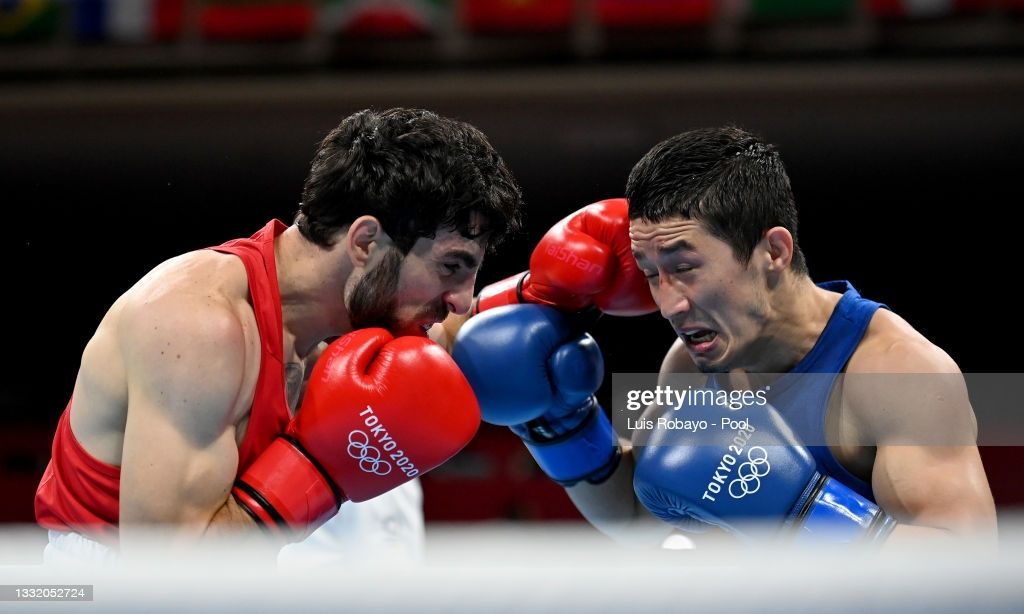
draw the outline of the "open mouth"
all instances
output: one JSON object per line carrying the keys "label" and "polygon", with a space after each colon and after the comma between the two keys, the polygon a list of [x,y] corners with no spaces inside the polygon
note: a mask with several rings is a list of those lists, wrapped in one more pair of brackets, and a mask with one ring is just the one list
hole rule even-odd
{"label": "open mouth", "polygon": [[717,338],[717,332],[709,329],[692,329],[686,332],[680,331],[679,335],[687,346],[695,351],[699,352],[708,350]]}

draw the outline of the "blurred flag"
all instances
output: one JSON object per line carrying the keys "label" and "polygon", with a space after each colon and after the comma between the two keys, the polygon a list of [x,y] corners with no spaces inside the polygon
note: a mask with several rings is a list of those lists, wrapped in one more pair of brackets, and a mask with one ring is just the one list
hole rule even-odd
{"label": "blurred flag", "polygon": [[52,38],[58,30],[59,12],[56,0],[0,0],[0,42],[17,42],[34,41]]}
{"label": "blurred flag", "polygon": [[462,0],[462,21],[467,29],[476,33],[527,33],[561,31],[568,30],[573,20],[574,0]]}
{"label": "blurred flag", "polygon": [[1008,10],[1012,12],[1019,13],[1024,12],[1024,0],[1002,0],[1001,5]]}
{"label": "blurred flag", "polygon": [[582,520],[581,516],[562,488],[544,475],[518,438],[507,429],[484,423],[475,438],[455,457],[423,478],[422,483],[424,494],[424,515],[427,522],[438,522],[496,520]]}
{"label": "blurred flag", "polygon": [[869,0],[868,4],[872,14],[877,17],[886,18],[928,18],[975,12],[991,8],[994,3],[993,0]]}
{"label": "blurred flag", "polygon": [[427,36],[437,33],[454,12],[455,0],[321,0],[321,25],[324,31],[330,34],[341,34],[346,36],[396,38]]}
{"label": "blurred flag", "polygon": [[851,16],[856,0],[749,0],[747,11],[747,18],[752,21],[759,22],[774,22],[801,21],[825,19],[842,19]]}
{"label": "blurred flag", "polygon": [[315,18],[314,6],[308,1],[238,0],[206,0],[200,15],[200,28],[204,38],[219,40],[281,40],[302,38],[310,32]]}
{"label": "blurred flag", "polygon": [[130,42],[163,41],[175,39],[181,35],[185,0],[78,0],[75,5],[74,19],[76,35],[83,40],[108,40]]}
{"label": "blurred flag", "polygon": [[606,26],[631,28],[635,27],[654,28],[707,24],[713,20],[717,4],[714,0],[596,0],[595,9],[600,23]]}

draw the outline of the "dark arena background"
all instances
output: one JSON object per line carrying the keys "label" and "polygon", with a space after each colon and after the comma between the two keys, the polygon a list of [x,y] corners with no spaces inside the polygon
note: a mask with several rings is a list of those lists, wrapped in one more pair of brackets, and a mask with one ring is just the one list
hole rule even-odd
{"label": "dark arena background", "polygon": [[[0,524],[24,526],[18,541],[42,548],[47,535],[33,524],[33,493],[48,460],[54,428],[71,392],[82,349],[110,303],[153,266],[174,255],[256,232],[270,217],[291,221],[316,143],[343,118],[361,108],[422,107],[472,123],[486,133],[520,182],[529,209],[526,231],[484,262],[477,288],[525,268],[532,246],[552,223],[589,202],[621,195],[631,166],[656,142],[687,129],[735,122],[777,145],[788,168],[800,213],[799,239],[815,280],[849,278],[865,296],[884,302],[952,356],[966,374],[1024,372],[1019,301],[1024,124],[1024,4],[1018,0],[734,0],[433,0],[283,2],[26,0],[0,3],[0,200],[6,221],[2,251],[6,327],[0,393]],[[423,479],[427,541],[453,527],[570,522],[573,531],[592,532],[560,488],[548,481],[508,429],[486,426],[459,456]],[[599,398],[609,404],[611,372],[654,372],[675,336],[660,316],[603,318],[592,331],[605,353],[608,376]],[[1021,447],[983,447],[981,451],[1001,519],[1008,527],[1024,504]],[[37,565],[27,552],[0,544],[0,565]]]}

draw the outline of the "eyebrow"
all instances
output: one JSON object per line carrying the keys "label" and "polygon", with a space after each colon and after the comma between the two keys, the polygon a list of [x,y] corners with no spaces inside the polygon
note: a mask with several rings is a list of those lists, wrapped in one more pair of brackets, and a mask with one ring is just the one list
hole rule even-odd
{"label": "eyebrow", "polygon": [[660,246],[659,246],[657,250],[659,254],[663,255],[684,250],[690,251],[694,251],[693,245],[685,239],[676,239]]}
{"label": "eyebrow", "polygon": [[[694,251],[694,245],[685,239],[676,239],[658,247],[657,250],[659,256],[666,256],[681,251]],[[633,250],[634,258],[638,260],[647,260],[646,256],[639,251]]]}
{"label": "eyebrow", "polygon": [[454,258],[460,261],[465,267],[472,269],[477,267],[479,263],[478,259],[469,251],[461,249],[453,249],[444,253],[442,257],[444,259]]}

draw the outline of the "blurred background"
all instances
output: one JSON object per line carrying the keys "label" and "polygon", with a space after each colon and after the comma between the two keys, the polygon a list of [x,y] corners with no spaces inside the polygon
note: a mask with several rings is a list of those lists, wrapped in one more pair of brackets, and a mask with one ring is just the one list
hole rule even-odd
{"label": "blurred background", "polygon": [[[481,286],[523,269],[533,244],[553,222],[588,202],[621,195],[631,166],[656,142],[689,128],[735,122],[777,144],[790,173],[801,215],[800,240],[815,280],[848,278],[868,297],[885,302],[952,355],[965,372],[1022,372],[1021,331],[1013,289],[1018,285],[1024,100],[1024,0],[325,0],[317,1],[137,0],[0,0],[0,196],[8,230],[2,243],[7,328],[0,395],[0,522],[33,522],[32,496],[47,461],[54,427],[73,387],[80,353],[109,304],[154,265],[173,255],[253,233],[272,217],[291,220],[316,143],[345,116],[366,107],[418,106],[471,122],[487,134],[522,184],[530,215],[525,232],[484,264]],[[423,479],[427,521],[579,519],[562,490],[543,477],[518,440],[504,429],[485,426],[463,454]],[[632,319],[604,318],[593,332],[606,353],[609,372],[655,372],[674,334],[658,316]],[[1024,505],[1020,447],[992,447],[982,453],[1000,512]]]}

